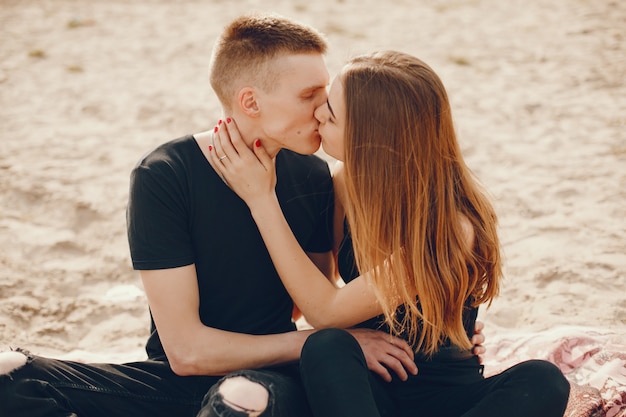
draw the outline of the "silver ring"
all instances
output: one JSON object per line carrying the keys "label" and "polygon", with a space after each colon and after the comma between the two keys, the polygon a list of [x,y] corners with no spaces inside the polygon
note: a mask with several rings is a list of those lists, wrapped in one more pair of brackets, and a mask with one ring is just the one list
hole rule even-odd
{"label": "silver ring", "polygon": [[219,161],[221,161],[226,158],[227,158],[227,155],[223,155],[225,156],[219,157]]}

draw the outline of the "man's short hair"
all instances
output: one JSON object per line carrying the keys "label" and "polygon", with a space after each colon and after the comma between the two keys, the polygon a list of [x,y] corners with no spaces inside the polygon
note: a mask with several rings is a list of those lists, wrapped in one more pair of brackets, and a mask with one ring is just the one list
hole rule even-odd
{"label": "man's short hair", "polygon": [[222,105],[229,109],[241,81],[268,91],[278,82],[278,70],[269,65],[275,57],[287,54],[301,54],[312,53],[325,54],[327,49],[327,43],[323,35],[313,28],[303,24],[274,14],[268,15],[251,15],[239,17],[227,26],[216,42],[213,50],[210,67],[210,82]]}

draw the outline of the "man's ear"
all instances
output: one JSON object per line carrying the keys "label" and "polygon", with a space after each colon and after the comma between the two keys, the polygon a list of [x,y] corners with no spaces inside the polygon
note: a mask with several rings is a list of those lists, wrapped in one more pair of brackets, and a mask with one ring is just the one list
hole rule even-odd
{"label": "man's ear", "polygon": [[250,117],[257,117],[260,113],[260,107],[258,101],[258,92],[252,87],[243,87],[239,92],[237,98],[237,103],[243,112]]}

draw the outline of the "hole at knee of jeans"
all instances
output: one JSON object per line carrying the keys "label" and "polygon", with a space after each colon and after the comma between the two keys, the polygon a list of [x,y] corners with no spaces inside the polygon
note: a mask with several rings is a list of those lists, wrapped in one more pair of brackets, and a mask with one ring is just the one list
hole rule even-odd
{"label": "hole at knee of jeans", "polygon": [[222,397],[222,402],[237,411],[245,412],[252,417],[257,417],[266,409],[269,401],[269,392],[264,386],[256,382],[251,381],[244,376],[237,376],[225,379],[219,386],[218,391]]}
{"label": "hole at knee of jeans", "polygon": [[0,376],[4,375],[8,375],[12,372],[22,367],[27,363],[29,359],[28,355],[22,352],[18,351],[8,351],[4,352],[0,352]]}

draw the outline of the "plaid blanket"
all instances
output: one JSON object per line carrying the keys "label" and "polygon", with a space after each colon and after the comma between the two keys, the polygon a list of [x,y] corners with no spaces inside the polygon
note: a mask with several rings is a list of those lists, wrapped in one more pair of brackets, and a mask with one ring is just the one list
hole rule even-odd
{"label": "plaid blanket", "polygon": [[487,352],[484,357],[485,371],[486,376],[495,374],[519,362],[529,359],[545,359],[557,365],[569,380],[571,385],[571,392],[565,417],[626,417],[626,333],[609,330],[566,326],[534,333],[500,329],[487,323]]}

